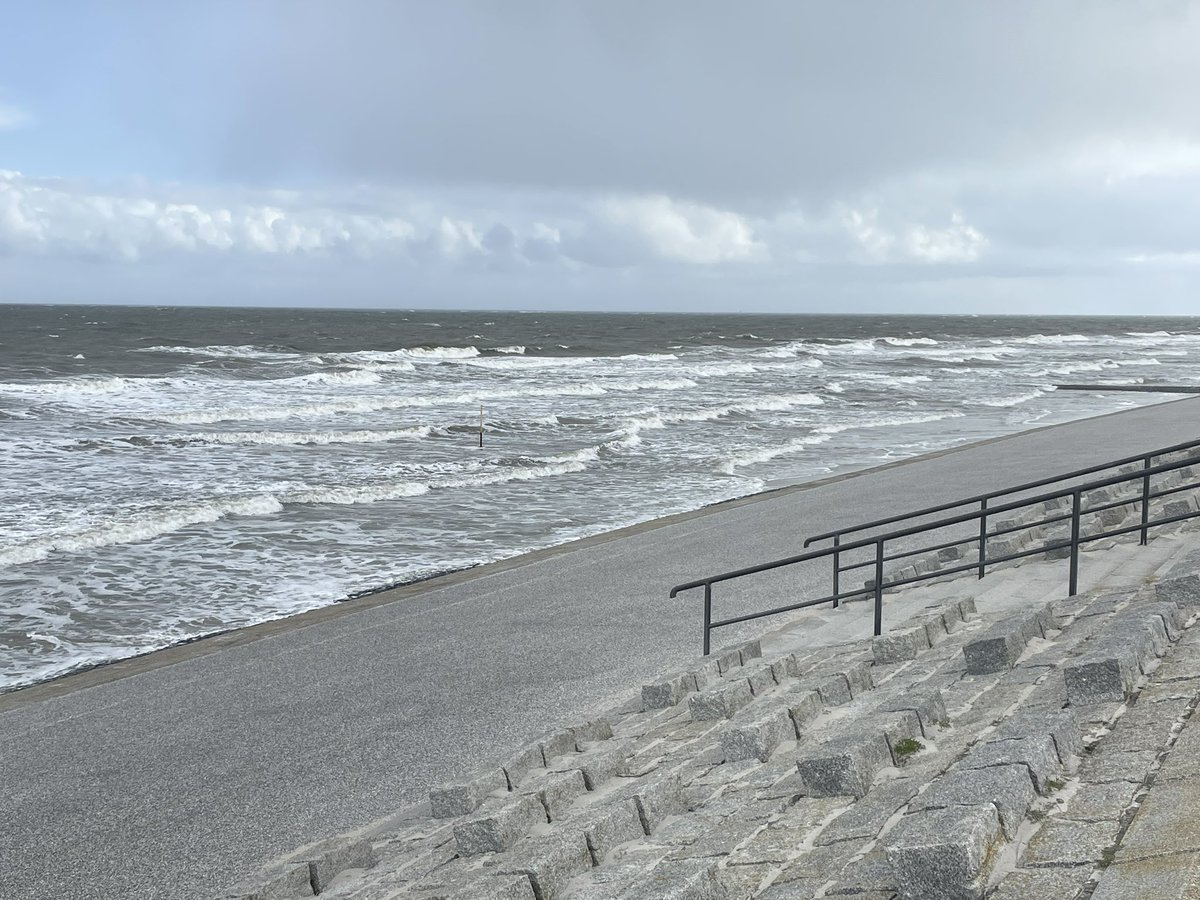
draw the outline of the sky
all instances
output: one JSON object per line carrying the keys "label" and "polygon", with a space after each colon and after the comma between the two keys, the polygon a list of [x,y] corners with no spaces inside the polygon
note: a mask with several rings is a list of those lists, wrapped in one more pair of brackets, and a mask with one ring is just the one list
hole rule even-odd
{"label": "sky", "polygon": [[1200,314],[1200,3],[1144,0],[1009,2],[804,2],[425,0],[83,2],[9,4],[0,43],[0,302],[35,302],[702,311],[1116,314]]}

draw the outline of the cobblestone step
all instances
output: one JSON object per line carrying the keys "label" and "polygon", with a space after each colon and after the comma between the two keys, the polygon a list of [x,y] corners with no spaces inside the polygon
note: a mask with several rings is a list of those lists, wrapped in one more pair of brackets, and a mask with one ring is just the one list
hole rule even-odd
{"label": "cobblestone step", "polygon": [[[716,898],[782,900],[855,894],[865,898],[972,896],[1060,876],[1057,846],[1104,838],[1100,812],[1139,795],[1173,737],[1193,697],[1175,697],[1194,678],[1200,692],[1200,639],[1185,627],[1200,596],[1199,567],[1186,561],[1187,540],[1169,537],[1148,549],[1121,547],[1089,557],[1086,577],[1121,583],[1123,589],[1066,599],[1060,564],[1031,564],[988,580],[960,579],[892,594],[889,616],[908,619],[883,639],[863,637],[824,647],[813,647],[813,621],[831,635],[863,616],[861,605],[794,622],[761,639],[724,649],[650,685],[600,718],[542,736],[494,770],[431,791],[429,804],[283,860],[227,896],[242,898],[319,896],[361,900]],[[1020,637],[999,668],[973,672],[971,648],[1001,632]],[[1155,583],[1140,584],[1163,559],[1175,567]],[[1184,756],[1173,771],[1190,772]]]}

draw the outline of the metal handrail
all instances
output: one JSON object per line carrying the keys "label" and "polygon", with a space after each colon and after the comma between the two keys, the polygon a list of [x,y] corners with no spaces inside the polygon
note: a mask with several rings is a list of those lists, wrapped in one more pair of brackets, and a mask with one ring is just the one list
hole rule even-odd
{"label": "metal handrail", "polygon": [[[1145,462],[1141,471],[1122,473],[989,507],[987,500],[1086,474],[1087,470],[962,501],[931,508],[831,534],[835,543],[831,546],[678,584],[669,591],[672,599],[682,591],[704,587],[703,653],[709,655],[712,629],[828,603],[837,608],[842,600],[866,594],[874,594],[874,635],[882,634],[882,602],[884,585],[883,562],[969,543],[977,539],[972,536],[887,556],[884,548],[888,542],[979,520],[979,560],[891,581],[887,586],[891,589],[966,571],[976,571],[982,579],[988,566],[1070,547],[1069,595],[1077,593],[1080,545],[1097,540],[1139,532],[1141,545],[1147,542],[1149,528],[1200,516],[1200,510],[1153,520],[1149,519],[1149,503],[1158,497],[1200,487],[1200,482],[1152,492],[1151,477],[1200,464],[1200,455],[1155,466],[1149,464],[1152,457],[1200,446],[1200,442],[1195,441],[1090,469],[1093,473],[1139,460]],[[832,595],[714,621],[712,617],[712,589],[714,584],[829,557],[835,559]],[[1036,548],[988,558],[987,538],[1069,520],[1071,524],[1071,538],[1046,543]],[[1048,510],[1049,518],[987,533],[987,517],[1070,497],[1071,513],[1056,516],[1057,510]],[[1080,519],[1115,507],[1141,503],[1140,523],[1081,535]],[[844,543],[840,537],[847,532],[929,516],[932,511],[944,511],[979,501],[981,508]],[[1083,507],[1083,495],[1089,492],[1137,480],[1142,481],[1139,496]],[[872,565],[876,571],[872,585],[843,593],[839,585],[840,572]],[[842,568],[840,561],[842,554],[869,547],[874,548],[874,559]]]}
{"label": "metal handrail", "polygon": [[811,536],[802,543],[806,548],[816,541],[834,538],[909,519],[941,512],[961,506],[989,501],[1005,495],[1020,493],[1057,482],[1068,480],[1136,462],[1143,462],[1149,467],[1148,460],[1171,453],[1200,447],[1200,441],[1192,440],[1186,442],[1104,463],[1078,469],[1068,473],[1047,477],[1012,487],[997,490],[960,500],[927,507],[917,511],[886,517],[869,522],[832,530]]}
{"label": "metal handrail", "polygon": [[[1077,479],[1091,474],[1137,462],[1149,469],[1154,458],[1183,450],[1191,451],[1200,445],[1198,441],[1193,440],[1150,451],[1078,469],[1068,473],[1043,478],[1012,487],[996,490],[968,498],[927,507],[917,511],[889,516],[869,522],[829,531],[808,537],[803,544],[804,549],[818,541],[832,539],[835,548],[841,544],[842,538],[848,535],[916,518],[920,518],[964,506],[978,504],[982,512],[989,512],[989,503],[997,498],[1025,492],[1059,482]],[[839,563],[839,556],[835,553],[834,574],[834,593],[840,591],[839,577],[842,570]],[[986,537],[986,517],[981,519],[979,539],[983,541]],[[983,578],[983,566],[979,570],[979,577]],[[1141,544],[1145,544],[1146,537],[1143,533]]]}

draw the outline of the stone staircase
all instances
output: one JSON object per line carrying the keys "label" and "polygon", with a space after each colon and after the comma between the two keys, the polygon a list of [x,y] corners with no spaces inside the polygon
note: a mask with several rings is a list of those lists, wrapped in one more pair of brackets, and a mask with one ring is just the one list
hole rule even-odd
{"label": "stone staircase", "polygon": [[1200,768],[1200,733],[1187,730],[1200,696],[1200,629],[1190,628],[1200,610],[1200,545],[1194,532],[1177,528],[1142,549],[1129,540],[1085,551],[1079,596],[1066,598],[1064,563],[1032,560],[981,581],[963,576],[896,590],[885,600],[890,632],[874,639],[865,605],[806,610],[769,634],[711,654],[685,670],[668,674],[602,716],[532,741],[496,770],[433,790],[428,804],[292,854],[224,895],[242,900],[314,896],[360,900],[651,900],[791,900],[852,895],[868,900],[934,898],[1188,897],[1200,856],[1199,831],[1172,799]]}

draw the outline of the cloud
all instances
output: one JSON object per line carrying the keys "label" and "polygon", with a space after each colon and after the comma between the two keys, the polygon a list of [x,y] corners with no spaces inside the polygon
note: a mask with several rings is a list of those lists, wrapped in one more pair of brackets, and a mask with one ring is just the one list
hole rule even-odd
{"label": "cloud", "polygon": [[958,210],[951,213],[949,225],[940,228],[921,223],[906,223],[888,229],[879,223],[879,209],[872,208],[867,210],[846,209],[841,216],[843,225],[869,259],[875,262],[968,263],[976,261],[988,243],[987,237],[966,222]]}
{"label": "cloud", "polygon": [[[481,261],[521,265],[586,265],[615,266],[670,264],[704,266],[762,260],[768,253],[745,218],[735,213],[657,195],[598,199],[581,197],[520,208],[520,197],[508,196],[503,210],[429,198],[374,192],[368,205],[357,192],[234,189],[216,190],[137,182],[109,188],[63,179],[29,177],[17,172],[0,170],[0,251],[10,255],[67,256],[103,261],[134,262],[154,257],[193,255],[267,258],[313,256],[367,260],[378,258],[400,259],[414,265],[472,265]],[[560,220],[552,224],[541,219],[548,212]]]}
{"label": "cloud", "polygon": [[275,255],[347,252],[366,254],[402,246],[414,238],[414,226],[400,218],[357,214],[322,208],[285,208],[275,205],[240,202],[229,205],[200,205],[194,202],[100,190],[57,179],[28,178],[11,171],[0,171],[0,249],[10,253],[31,253],[135,261],[147,255],[194,252]]}
{"label": "cloud", "polygon": [[761,260],[767,256],[766,247],[754,238],[753,229],[744,218],[736,213],[700,204],[676,201],[662,194],[646,196],[629,196],[608,198],[599,205],[600,217],[616,229],[627,229],[663,259],[704,265],[727,262],[741,262]]}

